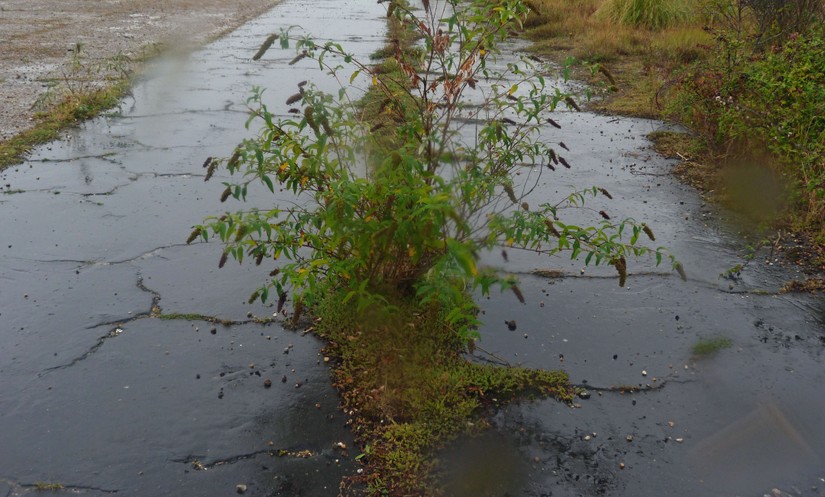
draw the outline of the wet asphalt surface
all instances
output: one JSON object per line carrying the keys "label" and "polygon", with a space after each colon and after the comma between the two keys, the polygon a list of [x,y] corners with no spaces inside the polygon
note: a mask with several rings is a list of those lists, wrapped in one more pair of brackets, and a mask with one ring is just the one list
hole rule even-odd
{"label": "wet asphalt surface", "polygon": [[[208,156],[227,156],[239,141],[255,132],[245,130],[246,100],[254,85],[267,87],[265,101],[277,109],[304,79],[335,89],[309,60],[288,67],[296,52],[272,48],[258,63],[250,60],[266,36],[290,25],[300,25],[319,36],[345,43],[355,54],[370,54],[383,43],[384,9],[372,1],[352,1],[284,2],[269,13],[186,58],[158,60],[123,103],[120,114],[94,120],[69,133],[66,139],[38,149],[26,163],[0,174],[0,241],[0,496],[53,493],[36,489],[37,483],[58,483],[66,488],[59,493],[138,496],[232,496],[244,484],[248,495],[336,495],[342,476],[356,471],[351,437],[320,352],[322,344],[310,334],[286,330],[276,323],[257,324],[249,318],[272,318],[274,308],[244,303],[265,272],[231,264],[218,271],[219,244],[184,244],[192,225],[232,207],[219,204],[222,177],[204,183],[202,164]],[[166,314],[198,314],[230,321],[227,325],[201,320],[151,318],[152,310]]]}
{"label": "wet asphalt surface", "polygon": [[[295,52],[273,49],[257,64],[249,60],[265,37],[285,25],[300,24],[319,36],[343,41],[353,51],[366,55],[382,44],[383,9],[370,0],[287,2],[187,59],[158,61],[117,115],[92,121],[60,141],[38,149],[26,164],[0,174],[0,255],[0,496],[34,494],[36,482],[57,482],[79,495],[232,495],[242,483],[250,495],[335,495],[341,476],[354,472],[352,441],[320,354],[321,344],[310,335],[250,321],[250,317],[272,317],[273,308],[244,302],[260,281],[262,270],[230,264],[218,271],[218,244],[183,244],[191,226],[232,206],[220,205],[221,178],[203,183],[201,165],[207,156],[226,156],[246,134],[244,102],[253,85],[265,86],[267,104],[279,109],[301,79],[326,84],[310,61],[288,66]],[[825,304],[820,296],[776,294],[783,281],[800,277],[794,268],[761,254],[735,282],[718,277],[742,258],[737,221],[668,175],[673,163],[654,154],[645,135],[664,126],[653,121],[561,112],[554,117],[564,128],[544,130],[543,139],[564,142],[572,169],[554,172],[525,168],[520,179],[539,184],[526,200],[536,204],[565,195],[570,189],[595,185],[607,188],[615,199],[597,198],[584,209],[563,214],[578,222],[598,222],[598,211],[649,222],[660,244],[671,248],[687,268],[688,282],[648,261],[631,262],[627,286],[619,289],[613,268],[582,268],[582,263],[510,250],[505,263],[498,252],[486,254],[483,262],[519,275],[527,303],[523,306],[509,293],[481,300],[485,320],[476,360],[565,370],[591,394],[571,407],[552,401],[523,402],[492,414],[494,431],[457,449],[459,463],[445,464],[453,495],[589,496],[732,495],[825,495],[825,431],[819,418],[825,410]],[[733,346],[708,357],[693,357],[692,348],[701,338],[727,337]],[[201,314],[232,321],[227,325],[200,320],[162,320],[150,316],[152,312]],[[530,275],[535,268],[562,271],[563,279]],[[635,393],[616,391],[620,386],[646,389]],[[274,201],[253,193],[250,203]],[[517,320],[512,332],[503,322]],[[334,447],[344,441],[350,452]]]}

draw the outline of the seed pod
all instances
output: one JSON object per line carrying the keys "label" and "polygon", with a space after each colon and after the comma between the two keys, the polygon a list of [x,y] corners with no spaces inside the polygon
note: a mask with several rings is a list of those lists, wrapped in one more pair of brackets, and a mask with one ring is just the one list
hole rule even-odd
{"label": "seed pod", "polygon": [[475,89],[476,87],[477,80],[473,79],[475,78],[471,78],[466,80],[471,89]]}
{"label": "seed pod", "polygon": [[301,112],[302,111],[298,108],[289,108],[287,112],[291,114],[300,114]]}
{"label": "seed pod", "polygon": [[259,60],[266,52],[278,38],[280,36],[277,34],[270,34],[266,39],[251,60],[255,61]]}
{"label": "seed pod", "polygon": [[228,259],[228,252],[223,252],[219,262],[219,268],[223,268],[226,263]]}
{"label": "seed pod", "polygon": [[287,294],[285,293],[279,293],[279,298],[277,306],[277,313],[281,313],[287,298]]}
{"label": "seed pod", "polygon": [[525,299],[521,291],[517,285],[510,286],[512,291],[515,295],[519,301],[519,302],[523,304],[525,303]]}
{"label": "seed pod", "polygon": [[297,93],[292,95],[286,100],[286,105],[291,105],[297,102],[302,99],[302,95],[301,93]]}
{"label": "seed pod", "polygon": [[676,262],[674,266],[674,268],[678,273],[680,277],[683,281],[687,281],[687,277],[684,269],[681,263],[677,262]]}
{"label": "seed pod", "polygon": [[600,65],[598,67],[598,72],[602,73],[609,81],[611,85],[616,86],[616,84],[615,80],[613,76],[604,66]]}
{"label": "seed pod", "polygon": [[602,209],[599,213],[604,219],[609,220],[610,220],[610,216],[603,210]]}
{"label": "seed pod", "polygon": [[529,212],[529,204],[527,202],[523,202],[521,205],[522,209]]}
{"label": "seed pod", "polygon": [[598,190],[605,196],[609,199],[613,199],[612,195],[604,188],[599,188]]}
{"label": "seed pod", "polygon": [[209,181],[213,175],[217,167],[217,162],[212,162],[209,166],[207,170],[207,172],[204,178],[204,181]]}
{"label": "seed pod", "polygon": [[558,142],[559,146],[560,146],[567,151],[571,151],[570,150],[564,143],[565,142]]}
{"label": "seed pod", "polygon": [[513,95],[507,93],[506,98],[509,100],[513,101],[518,102],[518,98]]}
{"label": "seed pod", "polygon": [[553,171],[555,171],[555,167],[550,163],[548,161],[547,166],[547,167]]}
{"label": "seed pod", "polygon": [[306,57],[307,57],[307,53],[308,52],[304,51],[302,53],[298,55],[289,62],[289,65],[293,65],[295,64]]}
{"label": "seed pod", "polygon": [[552,119],[548,118],[547,117],[546,122],[550,124],[554,127],[558,129],[561,129],[561,125],[559,124],[555,121]]}
{"label": "seed pod", "polygon": [[578,105],[573,99],[573,98],[569,96],[565,98],[565,102],[566,102],[568,106],[574,109],[578,112],[581,112],[581,108]]}
{"label": "seed pod", "polygon": [[323,114],[320,119],[320,124],[324,131],[327,135],[331,136],[333,135],[333,131],[329,124],[328,119]]}
{"label": "seed pod", "polygon": [[567,161],[562,156],[558,156],[558,159],[561,164],[566,168],[570,169],[571,167]]}
{"label": "seed pod", "polygon": [[627,276],[627,267],[626,260],[623,256],[619,256],[621,257],[612,260],[611,263],[616,268],[619,275],[619,283],[620,287],[624,287],[626,282]]}
{"label": "seed pod", "polygon": [[260,291],[257,290],[251,294],[248,300],[248,304],[252,304],[253,303],[258,299],[260,295]]}
{"label": "seed pod", "polygon": [[300,88],[303,88],[308,82],[307,80],[304,80],[300,82],[296,85]]}
{"label": "seed pod", "polygon": [[234,169],[237,165],[241,155],[241,153],[240,149],[236,149],[232,156],[230,158],[227,164],[227,166],[230,170]]}
{"label": "seed pod", "polygon": [[508,254],[506,251],[507,250],[502,250],[501,253],[501,255],[505,262],[507,262],[509,261]]}
{"label": "seed pod", "polygon": [[391,17],[393,14],[396,8],[396,3],[393,1],[391,1],[387,11],[387,17]]}
{"label": "seed pod", "polygon": [[644,232],[648,237],[651,241],[655,241],[655,237],[653,232],[651,228],[646,224],[642,224],[642,228]]}
{"label": "seed pod", "polygon": [[270,278],[271,277],[274,277],[278,275],[281,269],[277,268],[273,270],[269,273]]}
{"label": "seed pod", "polygon": [[297,325],[301,315],[303,311],[303,301],[299,300],[295,302],[293,311],[293,315],[291,319],[293,326]]}
{"label": "seed pod", "polygon": [[213,159],[211,156],[209,157],[207,157],[207,158],[203,164],[202,167],[205,168],[209,167]]}
{"label": "seed pod", "polygon": [[248,229],[246,225],[240,224],[242,225],[239,225],[236,231],[235,242],[237,242],[241,240],[247,233]]}
{"label": "seed pod", "polygon": [[385,123],[381,122],[382,123],[378,123],[372,126],[369,131],[372,133],[379,130],[385,126]]}
{"label": "seed pod", "polygon": [[553,149],[549,149],[548,154],[550,158],[553,162],[554,163],[558,165],[559,163],[557,156],[554,150]]}
{"label": "seed pod", "polygon": [[318,125],[314,118],[314,108],[310,106],[310,107],[305,108],[304,112],[304,116],[308,124],[315,133],[319,133]]}
{"label": "seed pod", "polygon": [[186,241],[187,244],[191,244],[201,233],[201,229],[202,228],[198,227],[194,229],[193,229]]}
{"label": "seed pod", "polygon": [[545,218],[544,223],[547,228],[552,234],[558,238],[562,237],[561,236],[561,235],[557,230],[551,220]]}
{"label": "seed pod", "polygon": [[512,125],[516,125],[517,124],[514,120],[504,117],[506,118],[502,118],[501,121],[502,122],[506,124]]}
{"label": "seed pod", "polygon": [[231,188],[232,187],[227,187],[223,192],[220,198],[221,203],[222,202],[225,202],[231,194],[232,193]]}
{"label": "seed pod", "polygon": [[503,185],[502,185],[504,190],[508,197],[513,203],[517,203],[518,201],[513,189],[509,184],[505,184]]}
{"label": "seed pod", "polygon": [[258,266],[262,263],[263,257],[264,259],[265,254],[263,250],[261,250],[256,256],[255,262],[256,266]]}

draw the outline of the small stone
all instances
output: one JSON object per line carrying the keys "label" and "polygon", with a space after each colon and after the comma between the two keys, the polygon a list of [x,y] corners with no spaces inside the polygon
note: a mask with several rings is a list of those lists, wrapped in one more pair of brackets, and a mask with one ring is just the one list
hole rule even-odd
{"label": "small stone", "polygon": [[339,443],[334,444],[334,447],[341,450],[345,450],[347,447],[347,445],[346,444],[342,442],[337,442]]}
{"label": "small stone", "polygon": [[673,421],[668,421],[668,423],[667,423],[669,427],[673,427],[675,426],[675,422]]}
{"label": "small stone", "polygon": [[677,438],[674,440],[678,443],[682,443],[684,440],[684,439],[680,437],[681,438]]}
{"label": "small stone", "polygon": [[590,435],[586,435],[584,438],[585,441],[590,441],[592,437]]}
{"label": "small stone", "polygon": [[515,320],[507,320],[509,321],[505,321],[505,323],[510,331],[513,331],[517,329],[517,325]]}
{"label": "small stone", "polygon": [[629,442],[632,442],[634,438],[633,436],[629,434],[629,435],[626,436],[626,440]]}
{"label": "small stone", "polygon": [[619,464],[619,468],[622,469],[626,468],[625,467],[625,463],[621,462]]}
{"label": "small stone", "polygon": [[210,329],[210,333],[214,335],[217,333],[217,329],[214,327]]}
{"label": "small stone", "polygon": [[578,393],[578,395],[579,397],[586,400],[587,398],[588,400],[591,396],[590,392],[586,390],[583,390]]}
{"label": "small stone", "polygon": [[323,359],[324,363],[328,363],[330,361],[330,357],[326,356]]}
{"label": "small stone", "polygon": [[287,381],[287,376],[285,375],[283,375],[281,381],[282,383],[286,383]]}
{"label": "small stone", "polygon": [[240,484],[236,485],[236,492],[239,494],[243,494],[247,492],[248,486],[244,484]]}
{"label": "small stone", "polygon": [[264,384],[263,382],[265,388],[270,388],[272,384],[271,380],[268,378],[264,380]]}
{"label": "small stone", "polygon": [[648,374],[646,370],[642,370],[642,373],[641,371],[642,376],[647,376],[647,374]]}
{"label": "small stone", "polygon": [[316,403],[315,406],[315,408],[319,410],[321,409],[321,405],[320,403]]}

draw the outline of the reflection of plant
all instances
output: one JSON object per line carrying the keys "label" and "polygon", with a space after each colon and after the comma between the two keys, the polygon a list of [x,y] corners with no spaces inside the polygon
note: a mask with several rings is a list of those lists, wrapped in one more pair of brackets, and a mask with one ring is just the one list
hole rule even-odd
{"label": "reflection of plant", "polygon": [[[283,189],[295,194],[294,202],[282,201],[271,209],[250,209],[213,218],[195,229],[189,241],[214,233],[226,244],[220,266],[231,256],[239,261],[250,256],[258,265],[271,258],[287,260],[272,272],[272,279],[250,298],[266,300],[274,288],[281,308],[291,289],[298,308],[315,302],[331,289],[344,289],[345,300],[365,304],[415,296],[421,303],[436,303],[464,336],[476,321],[474,307],[465,296],[474,287],[486,292],[494,285],[511,288],[520,301],[523,297],[513,281],[477,264],[479,252],[500,246],[551,255],[565,251],[590,263],[614,265],[624,284],[628,256],[654,254],[658,262],[667,256],[683,276],[681,266],[661,248],[654,250],[637,243],[641,233],[653,240],[650,228],[631,219],[613,220],[603,210],[601,223],[581,227],[562,218],[562,207],[579,206],[597,196],[611,197],[605,189],[594,187],[575,192],[560,201],[528,205],[525,200],[542,175],[558,166],[571,167],[559,152],[538,137],[547,120],[543,115],[570,97],[557,91],[550,93],[534,62],[522,57],[499,72],[490,62],[498,53],[498,45],[524,17],[528,9],[518,0],[500,2],[424,1],[424,11],[414,12],[398,2],[391,3],[390,14],[422,40],[423,51],[396,49],[391,61],[396,70],[378,73],[333,42],[321,43],[310,37],[294,38],[298,53],[292,64],[308,57],[338,78],[366,76],[381,99],[379,110],[393,125],[389,136],[373,134],[382,125],[362,122],[344,90],[332,96],[303,83],[287,101],[295,117],[278,120],[261,99],[262,90],[256,90],[249,103],[264,126],[258,138],[244,141],[224,164],[230,172],[243,174],[241,182],[227,183],[223,198],[245,199],[249,186],[260,182],[273,192]],[[468,92],[482,93],[481,105],[469,103]],[[285,47],[292,39],[287,29],[278,36]],[[208,177],[220,162],[210,162]]]}

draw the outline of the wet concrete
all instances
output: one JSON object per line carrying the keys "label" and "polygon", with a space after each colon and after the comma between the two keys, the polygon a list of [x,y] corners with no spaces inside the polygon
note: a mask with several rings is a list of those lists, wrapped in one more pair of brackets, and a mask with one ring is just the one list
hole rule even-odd
{"label": "wet concrete", "polygon": [[[347,44],[348,49],[365,58],[383,43],[384,9],[370,0],[305,2],[287,1],[235,32],[188,57],[157,61],[116,114],[97,119],[67,133],[66,138],[38,149],[27,162],[0,176],[0,389],[0,495],[50,494],[37,483],[59,483],[66,492],[85,495],[233,495],[237,485],[247,485],[248,495],[335,495],[342,476],[354,472],[354,453],[336,448],[336,444],[353,445],[320,352],[322,344],[310,334],[286,330],[272,320],[272,306],[246,304],[247,296],[262,282],[263,269],[230,264],[218,271],[219,243],[183,243],[193,225],[230,207],[219,203],[222,176],[204,183],[201,165],[208,156],[228,156],[239,141],[256,133],[245,129],[245,102],[254,85],[267,87],[265,102],[278,109],[302,80],[318,81],[320,88],[334,89],[312,61],[287,66],[295,52],[273,49],[258,63],[250,60],[268,34],[296,24],[317,35]],[[252,193],[250,205],[271,205],[273,198]]]}
{"label": "wet concrete", "polygon": [[[352,446],[315,339],[274,325],[249,322],[249,315],[271,318],[271,307],[243,303],[266,270],[230,265],[218,271],[219,245],[182,243],[192,225],[229,207],[220,205],[221,177],[204,184],[200,166],[208,155],[225,156],[246,135],[244,103],[252,85],[267,86],[266,101],[279,110],[300,80],[325,81],[309,61],[287,67],[292,52],[272,50],[257,64],[249,61],[263,38],[280,27],[299,23],[366,55],[381,43],[383,9],[370,0],[286,2],[268,14],[185,60],[160,60],[117,115],[90,122],[61,141],[39,149],[27,163],[1,175],[0,320],[0,496],[34,493],[36,482],[58,482],[74,493],[96,495],[228,495],[243,483],[252,495],[333,495],[342,476],[354,470],[353,456],[333,449],[340,440]],[[654,121],[560,112],[553,116],[564,128],[543,130],[542,139],[565,143],[571,170],[553,172],[526,167],[518,178],[539,183],[527,200],[532,204],[559,199],[572,189],[601,185],[615,197],[593,199],[584,210],[563,212],[569,221],[595,223],[603,209],[616,219],[629,216],[650,223],[660,244],[671,248],[687,268],[688,282],[647,261],[631,262],[627,287],[619,289],[613,268],[585,268],[579,262],[511,250],[505,264],[498,251],[484,255],[484,262],[518,275],[528,304],[521,306],[509,293],[482,300],[485,324],[476,360],[564,369],[591,394],[572,408],[553,401],[526,402],[495,413],[489,437],[457,446],[445,480],[455,495],[762,495],[776,488],[793,495],[824,495],[825,429],[821,426],[825,305],[820,297],[774,294],[784,280],[799,277],[795,270],[763,255],[736,280],[719,279],[719,274],[742,260],[740,229],[731,215],[705,204],[700,196],[668,176],[673,163],[655,155],[644,135],[664,126]],[[693,357],[691,348],[702,338],[729,338],[733,346],[706,358]],[[214,316],[234,324],[158,319],[159,313]],[[536,269],[560,271],[564,277],[548,279],[529,274]],[[252,196],[251,205],[273,202],[272,196]],[[518,327],[511,332],[503,322],[515,319]]]}
{"label": "wet concrete", "polygon": [[[705,203],[701,196],[669,175],[674,163],[655,154],[645,136],[666,126],[655,121],[559,111],[553,117],[563,128],[542,130],[542,139],[561,144],[556,149],[573,167],[554,172],[526,166],[519,175],[523,192],[537,186],[525,199],[531,205],[559,201],[574,188],[605,187],[613,197],[589,199],[584,209],[561,211],[564,222],[590,225],[599,223],[602,209],[614,219],[632,217],[653,227],[657,245],[668,247],[684,265],[689,280],[683,283],[667,264],[657,268],[651,260],[629,261],[628,285],[620,289],[614,267],[584,267],[583,262],[510,249],[505,263],[498,249],[483,256],[486,263],[517,275],[527,302],[522,306],[510,292],[481,299],[484,323],[475,360],[569,371],[572,381],[589,392],[571,408],[553,401],[527,402],[504,409],[492,418],[496,431],[518,445],[518,458],[530,468],[518,484],[505,491],[488,491],[485,495],[575,496],[586,495],[659,496],[825,495],[825,432],[820,419],[825,406],[823,357],[825,353],[825,300],[821,296],[777,294],[783,281],[801,278],[801,271],[761,250],[736,280],[719,275],[744,259],[742,232],[748,229],[732,214]],[[693,348],[700,340],[728,338],[732,346],[705,357],[694,356]],[[500,463],[492,461],[481,473],[496,472]],[[547,278],[532,274],[535,270],[545,270]],[[504,322],[516,320],[515,331]]]}

